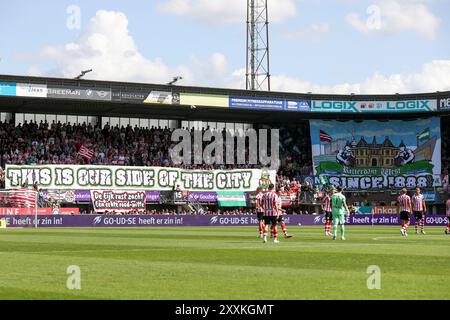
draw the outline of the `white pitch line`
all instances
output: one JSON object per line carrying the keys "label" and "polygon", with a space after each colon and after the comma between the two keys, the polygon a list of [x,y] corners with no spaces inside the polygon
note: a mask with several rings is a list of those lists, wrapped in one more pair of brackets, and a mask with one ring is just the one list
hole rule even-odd
{"label": "white pitch line", "polygon": [[440,235],[433,234],[423,235],[417,235],[413,234],[407,237],[404,237],[400,235],[398,236],[393,236],[395,235],[384,237],[378,237],[372,238],[372,240],[387,239],[400,239],[404,238],[408,239],[417,240],[422,239],[439,238],[442,236]]}

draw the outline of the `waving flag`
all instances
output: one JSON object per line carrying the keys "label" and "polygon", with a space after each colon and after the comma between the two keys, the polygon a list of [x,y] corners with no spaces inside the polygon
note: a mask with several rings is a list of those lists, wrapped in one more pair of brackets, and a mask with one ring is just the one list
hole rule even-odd
{"label": "waving flag", "polygon": [[323,175],[320,175],[319,178],[320,183],[323,187],[324,186],[329,184],[329,181],[327,177]]}
{"label": "waving flag", "polygon": [[36,205],[37,192],[33,190],[27,189],[17,189],[11,191],[6,195],[9,202],[12,207],[34,208]]}
{"label": "waving flag", "polygon": [[427,128],[419,135],[418,136],[419,141],[429,140],[430,138],[430,130],[431,129]]}
{"label": "waving flag", "polygon": [[332,141],[332,137],[324,131],[322,130],[320,130],[320,141],[323,142],[330,142]]}
{"label": "waving flag", "polygon": [[92,159],[94,155],[94,151],[87,148],[83,146],[81,146],[78,153],[81,157],[83,157],[88,160],[92,160]]}

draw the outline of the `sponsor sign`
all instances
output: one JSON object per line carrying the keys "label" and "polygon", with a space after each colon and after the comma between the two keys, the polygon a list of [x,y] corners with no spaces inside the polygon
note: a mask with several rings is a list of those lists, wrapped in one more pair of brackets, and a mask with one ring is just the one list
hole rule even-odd
{"label": "sponsor sign", "polygon": [[378,214],[376,215],[384,214],[384,215],[388,214],[395,215],[399,214],[398,207],[399,206],[373,206],[371,212],[373,214]]}
{"label": "sponsor sign", "polygon": [[[79,213],[79,208],[38,208],[37,210],[37,214],[40,215],[54,215],[58,214],[69,215],[78,215]],[[29,208],[7,207],[0,207],[0,215],[34,215],[35,211],[35,209]]]}
{"label": "sponsor sign", "polygon": [[149,203],[160,203],[161,199],[161,195],[160,192],[156,191],[146,191],[146,202]]}
{"label": "sponsor sign", "polygon": [[302,100],[285,100],[284,110],[291,111],[300,111],[307,112],[311,111],[311,103],[310,101]]}
{"label": "sponsor sign", "polygon": [[106,190],[91,190],[91,196],[93,207],[95,212],[103,212],[107,211],[124,212],[128,212],[134,210],[141,211],[145,211],[146,207],[146,195],[145,191],[128,191]]}
{"label": "sponsor sign", "polygon": [[244,192],[222,191],[218,192],[217,193],[217,201],[220,207],[231,207],[246,206],[246,197]]}
{"label": "sponsor sign", "polygon": [[230,108],[243,109],[270,110],[300,111],[306,112],[310,112],[310,101],[304,100],[274,98],[247,97],[237,97],[231,96],[229,99],[229,104]]}
{"label": "sponsor sign", "polygon": [[16,83],[8,82],[0,82],[0,96],[16,96]]}
{"label": "sponsor sign", "polygon": [[348,112],[353,113],[390,112],[428,112],[437,110],[437,100],[415,100],[393,101],[339,101],[317,100],[312,100],[312,112]]}
{"label": "sponsor sign", "polygon": [[448,98],[443,98],[439,99],[439,101],[438,106],[439,110],[450,110],[450,97],[446,97]]}
{"label": "sponsor sign", "polygon": [[204,94],[184,93],[180,93],[180,104],[184,105],[195,106],[219,107],[229,107],[229,97],[222,95],[208,95]]}
{"label": "sponsor sign", "polygon": [[144,103],[155,104],[179,104],[180,102],[180,97],[178,93],[167,92],[163,91],[151,91],[146,98],[145,97]]}
{"label": "sponsor sign", "polygon": [[[75,191],[69,190],[66,191],[62,190],[43,190],[45,191],[41,191],[41,194],[46,201],[53,200],[59,201],[63,203],[73,203],[77,202],[82,201],[85,196],[85,194],[80,194]],[[77,196],[80,195],[79,199]],[[90,200],[90,196],[89,198],[88,202]]]}
{"label": "sponsor sign", "polygon": [[285,104],[285,100],[277,98],[268,98],[246,97],[233,97],[233,96],[229,98],[229,104],[230,108],[247,109],[270,110],[284,110]]}
{"label": "sponsor sign", "polygon": [[190,192],[188,196],[189,202],[212,203],[215,202],[217,202],[217,193],[215,192]]}
{"label": "sponsor sign", "polygon": [[17,96],[28,97],[33,97],[46,98],[47,96],[47,85],[36,84],[32,84],[18,83],[16,87],[16,94]]}
{"label": "sponsor sign", "polygon": [[345,122],[314,120],[310,120],[314,174],[322,176],[331,184],[349,190],[396,189],[406,188],[411,189],[416,187],[431,188],[435,185],[435,177],[441,173],[441,144],[440,121],[439,117],[410,121],[394,120],[386,122],[381,122],[374,120],[368,120],[360,122],[350,121]]}
{"label": "sponsor sign", "polygon": [[[157,227],[192,226],[258,226],[258,221],[256,215],[145,215],[129,215],[123,216],[119,215],[115,216],[109,215],[62,215],[60,216],[38,216],[38,226],[45,227],[147,227],[155,226]],[[371,225],[400,225],[399,215],[352,215],[346,218],[346,223],[350,225],[370,226]],[[325,221],[325,217],[321,215],[316,216],[312,215],[285,215],[285,223],[289,226],[322,226]],[[5,218],[8,227],[21,227],[34,225],[35,216],[30,215],[26,216],[6,216],[1,218]],[[426,225],[433,226],[446,226],[448,217],[442,215],[427,215],[425,221]],[[414,216],[411,222],[414,225]]]}
{"label": "sponsor sign", "polygon": [[114,90],[113,88],[112,95],[112,101],[117,101],[131,103],[143,103],[146,98],[147,98],[149,94],[148,90],[132,90],[132,89],[124,91],[118,90]]}
{"label": "sponsor sign", "polygon": [[111,101],[111,89],[109,88],[102,89],[96,88],[90,88],[82,87],[68,86],[60,87],[55,86],[51,87],[48,87],[47,92],[47,98],[70,99],[90,100],[107,101]]}
{"label": "sponsor sign", "polygon": [[[91,197],[90,192],[89,190],[76,190],[75,192],[76,202],[89,202],[91,201]],[[71,191],[70,189],[69,191]]]}
{"label": "sponsor sign", "polygon": [[[52,165],[34,166],[6,165],[5,174],[5,183],[6,189],[13,189],[25,184],[32,185],[35,181],[42,189],[84,190],[102,190],[106,189],[160,191],[170,190],[179,183],[181,190],[192,191],[255,191],[259,185],[263,174],[266,174],[266,170],[256,169],[214,170],[188,170],[176,168],[150,167],[130,167],[110,166]],[[269,169],[269,180],[275,184],[276,171]]]}

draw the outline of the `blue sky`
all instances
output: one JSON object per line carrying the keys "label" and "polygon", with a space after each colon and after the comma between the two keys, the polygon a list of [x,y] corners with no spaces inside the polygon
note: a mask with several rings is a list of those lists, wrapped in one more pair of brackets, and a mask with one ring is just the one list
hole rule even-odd
{"label": "blue sky", "polygon": [[[184,79],[179,83],[199,86],[240,87],[244,86],[245,50],[245,20],[246,0],[99,0],[43,1],[18,0],[1,3],[0,26],[3,35],[0,50],[0,74],[16,74],[73,77],[83,68],[95,69],[87,78],[97,79],[162,83],[167,82],[175,75],[182,75]],[[418,92],[450,90],[450,0],[269,0],[272,87],[276,90],[299,92],[372,93]],[[68,12],[71,7],[79,11],[80,15]],[[79,22],[80,28],[68,28],[68,21],[73,27]]]}

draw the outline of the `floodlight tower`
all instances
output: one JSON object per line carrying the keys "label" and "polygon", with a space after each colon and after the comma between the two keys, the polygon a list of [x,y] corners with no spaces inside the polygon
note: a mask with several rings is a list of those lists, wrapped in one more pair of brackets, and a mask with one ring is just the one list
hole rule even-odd
{"label": "floodlight tower", "polygon": [[268,15],[267,0],[247,0],[247,44],[246,67],[246,90],[265,90],[270,91],[269,46],[269,35],[268,24],[269,26]]}

